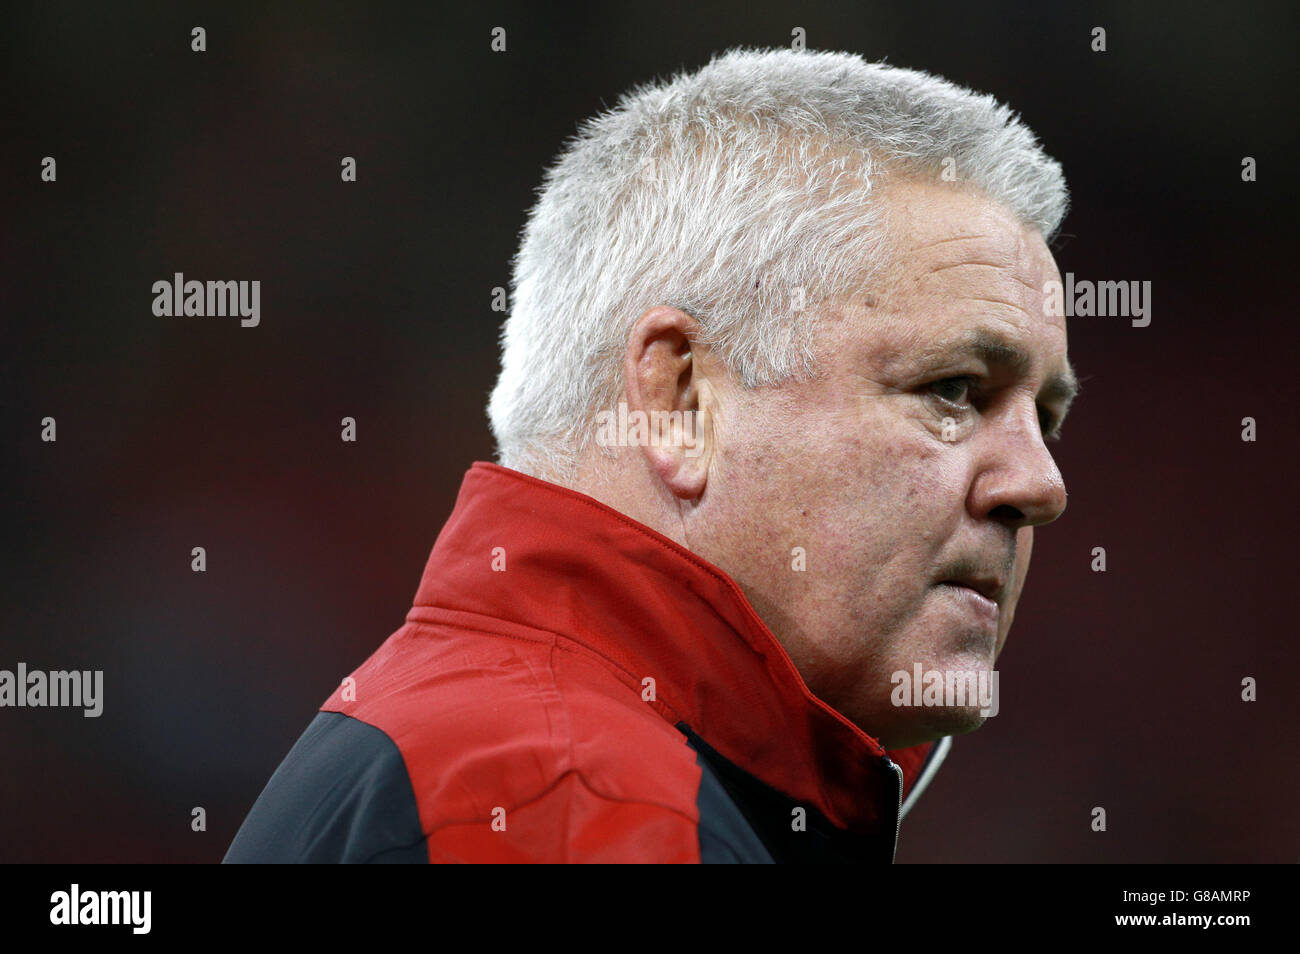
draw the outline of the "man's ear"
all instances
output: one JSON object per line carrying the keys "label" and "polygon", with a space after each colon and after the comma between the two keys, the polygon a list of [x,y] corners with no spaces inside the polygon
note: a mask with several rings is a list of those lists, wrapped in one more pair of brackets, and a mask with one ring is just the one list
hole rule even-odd
{"label": "man's ear", "polygon": [[696,500],[704,493],[714,444],[711,426],[715,395],[705,374],[697,344],[701,329],[693,317],[669,306],[655,306],[643,314],[632,327],[624,358],[625,391],[627,407],[627,443],[639,446],[650,469],[674,496],[683,500]]}

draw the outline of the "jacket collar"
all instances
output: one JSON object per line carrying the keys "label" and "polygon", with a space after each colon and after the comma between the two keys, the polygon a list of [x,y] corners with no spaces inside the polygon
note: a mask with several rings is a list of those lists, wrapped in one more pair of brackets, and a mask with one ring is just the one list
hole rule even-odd
{"label": "jacket collar", "polygon": [[[439,536],[428,561],[409,619],[428,619],[425,608],[477,614],[550,632],[578,643],[612,663],[639,692],[646,677],[654,678],[655,707],[674,724],[684,721],[726,759],[798,801],[814,805],[836,826],[865,833],[893,829],[898,798],[911,794],[935,743],[888,752],[903,772],[903,796],[882,745],[809,691],[786,651],[727,574],[670,539],[584,494],[488,462],[475,462],[465,476],[454,511]],[[494,556],[505,560],[503,575],[492,571]]]}

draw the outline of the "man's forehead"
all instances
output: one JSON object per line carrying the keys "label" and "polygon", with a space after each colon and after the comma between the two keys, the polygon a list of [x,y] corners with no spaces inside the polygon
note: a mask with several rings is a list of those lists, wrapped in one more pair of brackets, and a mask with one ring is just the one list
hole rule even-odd
{"label": "man's forehead", "polygon": [[857,341],[843,357],[859,368],[869,366],[889,376],[902,377],[973,358],[1022,376],[1038,378],[1043,396],[1069,399],[1078,386],[1066,354],[1065,320],[1046,309],[1044,285],[1060,278],[1053,259],[1037,230],[1025,227],[1008,209],[979,195],[946,186],[904,182],[892,184],[885,192],[890,221],[891,265],[866,291],[853,296],[847,311],[859,318],[844,330]]}
{"label": "man's forehead", "polygon": [[904,180],[888,184],[882,191],[887,213],[892,264],[878,287],[895,311],[913,310],[918,305],[928,313],[926,325],[964,323],[981,316],[1019,326],[1019,333],[1054,332],[1064,337],[1065,321],[1045,308],[1047,283],[1060,280],[1056,265],[1039,231],[1022,223],[1009,209],[971,190],[922,181]]}
{"label": "man's forehead", "polygon": [[1010,209],[970,189],[915,180],[903,180],[888,184],[883,190],[896,266],[914,275],[977,263],[1009,270],[1022,280],[1055,278],[1055,263],[1039,231],[1021,222]]}

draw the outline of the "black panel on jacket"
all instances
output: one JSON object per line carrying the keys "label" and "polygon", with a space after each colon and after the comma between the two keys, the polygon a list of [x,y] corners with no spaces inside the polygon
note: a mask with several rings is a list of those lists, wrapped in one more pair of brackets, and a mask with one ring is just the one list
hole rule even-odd
{"label": "black panel on jacket", "polygon": [[428,856],[412,786],[400,751],[388,736],[377,728],[338,712],[319,712],[279,766],[242,825],[224,859],[224,863],[428,863]]}
{"label": "black panel on jacket", "polygon": [[700,816],[698,833],[702,863],[773,863],[773,858],[727,791],[711,765],[697,749],[696,756],[701,769],[700,787],[697,793],[697,805]]}
{"label": "black panel on jacket", "polygon": [[[726,845],[711,847],[712,858],[703,860],[773,861],[777,863],[889,863],[893,860],[894,840],[892,827],[887,826],[887,838],[862,835],[836,828],[817,808],[796,801],[735,765],[713,749],[683,721],[675,727],[686,736],[701,763],[711,769],[702,777],[699,801],[702,856],[706,828],[718,838],[726,839]],[[798,806],[806,811],[806,830],[798,831],[792,828],[793,810]],[[760,839],[769,857],[755,859],[749,846],[754,838]],[[726,789],[721,793],[705,786],[707,778]],[[736,833],[738,824],[748,828],[748,832]],[[727,857],[727,846],[736,855],[735,859]]]}

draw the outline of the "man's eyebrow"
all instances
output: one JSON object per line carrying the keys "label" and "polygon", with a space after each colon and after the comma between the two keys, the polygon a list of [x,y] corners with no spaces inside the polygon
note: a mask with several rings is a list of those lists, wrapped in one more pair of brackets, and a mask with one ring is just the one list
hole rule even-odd
{"label": "man's eyebrow", "polygon": [[[1017,372],[1025,372],[1032,364],[1032,359],[1028,352],[992,331],[985,329],[977,329],[956,342],[948,352],[954,354],[968,353],[989,364],[1005,367]],[[1040,390],[1039,399],[1045,402],[1058,403],[1063,406],[1059,418],[1063,419],[1071,404],[1079,392],[1079,384],[1076,374],[1067,361],[1064,370],[1050,374]]]}
{"label": "man's eyebrow", "polygon": [[1063,405],[1062,418],[1079,393],[1080,387],[1076,374],[1067,361],[1065,372],[1055,373],[1049,376],[1040,392],[1042,400],[1058,402]]}
{"label": "man's eyebrow", "polygon": [[1023,372],[1032,364],[1032,360],[1027,352],[998,335],[985,329],[978,329],[957,343],[957,350],[970,353],[989,364],[1006,367],[1012,370]]}

